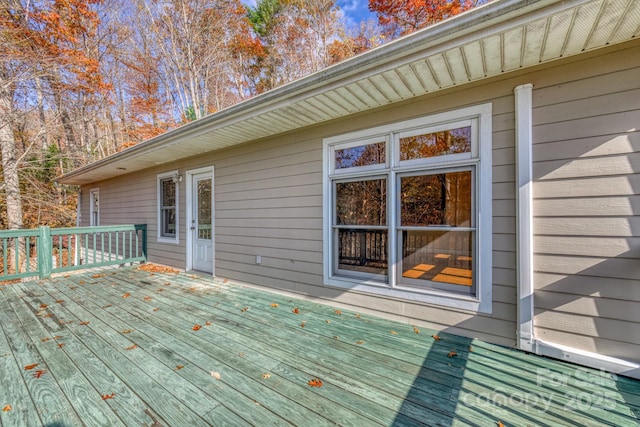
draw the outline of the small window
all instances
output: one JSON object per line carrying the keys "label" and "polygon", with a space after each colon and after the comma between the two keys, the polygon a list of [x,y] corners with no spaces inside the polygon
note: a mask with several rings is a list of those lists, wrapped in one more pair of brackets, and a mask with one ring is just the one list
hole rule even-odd
{"label": "small window", "polygon": [[90,189],[90,226],[100,226],[99,201],[99,189]]}
{"label": "small window", "polygon": [[164,174],[158,175],[158,241],[162,241],[172,243],[178,243],[178,199],[179,183],[177,171]]}

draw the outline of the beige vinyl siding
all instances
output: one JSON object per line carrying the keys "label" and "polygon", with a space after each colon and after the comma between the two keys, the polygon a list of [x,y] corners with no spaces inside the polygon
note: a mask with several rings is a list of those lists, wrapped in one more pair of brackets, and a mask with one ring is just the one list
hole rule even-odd
{"label": "beige vinyl siding", "polygon": [[[585,266],[575,272],[575,259],[604,262],[631,237],[638,237],[638,220],[628,215],[637,209],[637,178],[628,174],[630,163],[624,163],[625,155],[638,150],[638,136],[620,133],[637,126],[638,111],[622,110],[609,97],[605,107],[581,107],[610,115],[605,119],[593,118],[558,108],[547,115],[543,110],[569,101],[572,110],[581,106],[580,99],[596,100],[610,92],[625,92],[632,83],[631,62],[624,46],[582,55],[587,60],[568,59],[439,92],[320,125],[199,156],[84,187],[85,225],[88,221],[88,188],[100,187],[102,224],[141,222],[149,223],[149,256],[152,261],[185,268],[186,178],[180,185],[180,245],[157,243],[156,174],[177,169],[184,177],[189,170],[214,165],[215,241],[216,275],[355,309],[506,345],[515,345],[516,283],[514,108],[513,87],[533,82],[535,102],[534,157],[536,178],[534,212],[548,212],[535,216],[536,245],[551,253],[536,252],[536,287],[545,293],[546,305],[537,306],[540,336],[561,339],[574,333],[563,329],[571,310],[586,313],[582,297],[625,300],[624,295],[637,292],[626,300],[639,301],[637,279],[631,278],[631,258],[615,257],[625,263],[616,267],[626,276],[585,274]],[[493,305],[491,314],[481,314],[323,286],[322,140],[331,136],[487,102],[492,102],[493,194]],[[585,174],[586,164],[572,166],[575,158],[619,156],[617,171],[627,168],[623,174]],[[611,209],[604,210],[611,220],[609,227],[595,224],[602,211],[586,212],[583,204],[599,197],[618,200],[618,214],[611,216]],[[607,251],[594,255],[576,254],[576,240],[554,240],[559,236],[593,242],[596,235],[607,239]],[[598,320],[581,313],[575,320],[598,324]],[[561,302],[566,294],[579,304],[569,306]],[[584,235],[583,227],[592,224],[592,234]],[[600,138],[595,128],[605,129],[606,139]],[[617,195],[607,192],[608,185],[615,185]],[[607,337],[606,348],[619,341]],[[562,183],[584,189],[577,193]],[[256,264],[256,255],[262,255],[262,264]],[[632,321],[612,318],[616,323]],[[629,127],[621,131],[620,122]],[[587,333],[581,338],[593,340]],[[625,78],[624,84],[614,79]]]}
{"label": "beige vinyl siding", "polygon": [[632,42],[622,51],[613,51],[569,65],[561,71],[565,81],[534,83],[533,140],[534,203],[535,333],[542,340],[640,363],[640,129],[640,43]]}

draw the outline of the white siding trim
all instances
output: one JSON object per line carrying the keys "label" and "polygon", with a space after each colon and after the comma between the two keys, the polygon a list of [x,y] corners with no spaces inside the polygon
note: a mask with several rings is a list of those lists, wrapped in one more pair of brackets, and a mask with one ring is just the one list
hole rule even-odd
{"label": "white siding trim", "polygon": [[558,344],[552,343],[541,340],[536,340],[535,345],[537,354],[554,358],[569,362],[602,370],[615,374],[619,374],[633,378],[640,379],[640,365],[620,359],[602,355]]}
{"label": "white siding trim", "polygon": [[[168,171],[157,175],[157,180],[156,184],[157,190],[157,201],[156,205],[157,217],[157,241],[163,243],[179,244],[179,234],[180,230],[179,225],[179,188],[180,186],[177,180],[179,176],[178,170]],[[162,190],[160,184],[161,180],[175,176],[176,180],[175,209],[176,207],[176,226],[175,237],[170,237],[162,236],[161,211]]]}
{"label": "white siding trim", "polygon": [[534,293],[533,270],[532,187],[532,84],[524,84],[515,88],[516,154],[517,159],[516,164],[517,175],[516,202],[517,227],[516,232],[517,244],[517,345],[519,349],[527,351],[534,351],[535,345],[535,338],[533,321],[534,311]]}

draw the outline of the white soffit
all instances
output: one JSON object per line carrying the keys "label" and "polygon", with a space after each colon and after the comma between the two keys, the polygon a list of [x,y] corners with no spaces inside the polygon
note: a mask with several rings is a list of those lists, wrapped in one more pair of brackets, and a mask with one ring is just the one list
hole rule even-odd
{"label": "white soffit", "polygon": [[385,45],[359,56],[177,129],[67,174],[58,180],[65,184],[85,184],[304,127],[471,82],[629,40],[640,35],[640,0],[576,0],[554,1],[498,0]]}

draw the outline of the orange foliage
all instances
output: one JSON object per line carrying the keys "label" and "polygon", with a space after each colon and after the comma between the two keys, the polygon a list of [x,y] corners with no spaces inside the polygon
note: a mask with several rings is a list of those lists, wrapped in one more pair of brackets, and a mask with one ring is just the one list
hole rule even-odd
{"label": "orange foliage", "polygon": [[369,0],[369,10],[377,14],[379,23],[384,29],[386,34],[392,37],[402,36],[417,30],[458,14],[474,6],[475,2],[468,0],[402,0],[398,1],[378,0]]}
{"label": "orange foliage", "polygon": [[146,263],[137,268],[139,270],[154,273],[174,274],[178,274],[180,271],[176,269],[169,267],[151,263]]}
{"label": "orange foliage", "polygon": [[309,381],[308,380],[308,385],[312,387],[322,387],[323,383],[319,378],[314,378]]}

